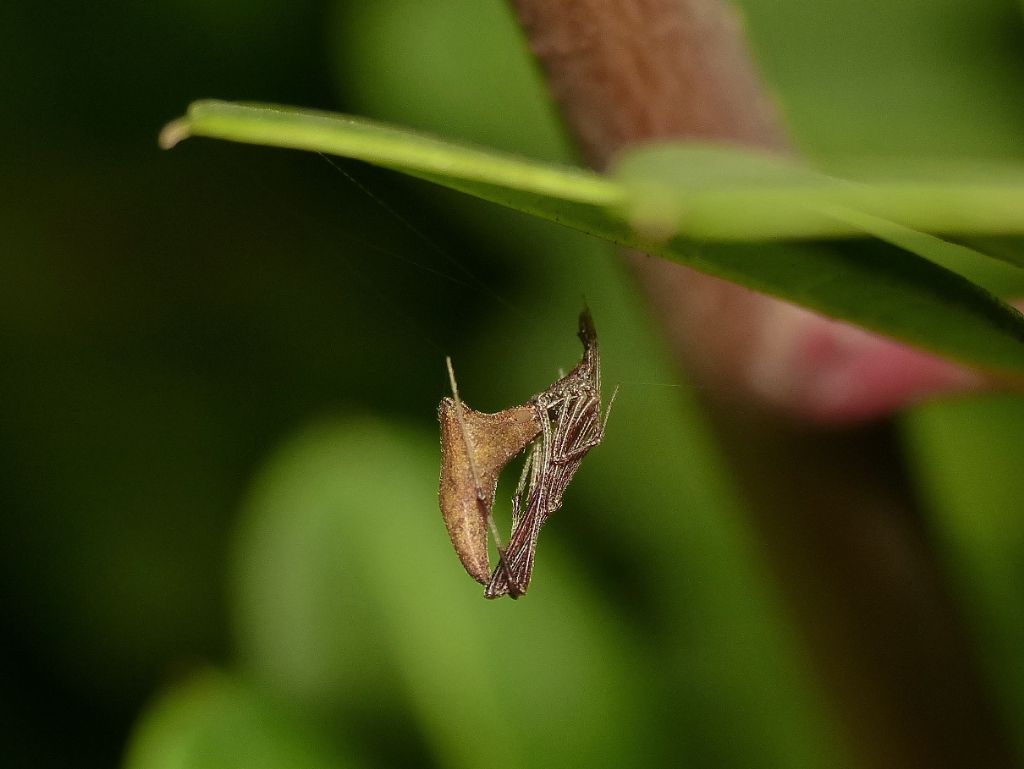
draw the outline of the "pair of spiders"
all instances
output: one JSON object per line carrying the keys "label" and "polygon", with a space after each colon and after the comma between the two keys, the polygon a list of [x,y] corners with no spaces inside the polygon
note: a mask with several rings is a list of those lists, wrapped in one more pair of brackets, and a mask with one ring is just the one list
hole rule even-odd
{"label": "pair of spiders", "polygon": [[[546,520],[561,507],[563,495],[587,453],[601,442],[616,390],[602,418],[601,412],[600,361],[596,332],[588,309],[579,315],[579,337],[585,350],[577,367],[523,404],[492,414],[474,411],[460,400],[450,357],[447,361],[453,398],[443,398],[439,407],[442,453],[439,499],[441,510],[453,545],[467,573],[486,587],[485,596],[492,599],[507,595],[516,598],[526,593],[531,580],[538,536]],[[530,445],[531,449],[512,500],[512,532],[505,546],[491,515],[499,475],[505,466]],[[491,572],[487,546],[488,533],[495,539],[499,562]]]}

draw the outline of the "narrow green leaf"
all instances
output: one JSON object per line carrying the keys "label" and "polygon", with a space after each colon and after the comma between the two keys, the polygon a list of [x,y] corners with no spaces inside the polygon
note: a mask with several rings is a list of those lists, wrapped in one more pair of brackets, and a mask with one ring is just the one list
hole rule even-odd
{"label": "narrow green leaf", "polygon": [[350,116],[274,105],[231,103],[205,99],[190,105],[187,116],[168,124],[160,134],[160,146],[169,149],[188,136],[203,136],[247,143],[327,153],[399,169],[433,173],[446,177],[502,185],[525,191],[596,205],[611,205],[619,201],[622,191],[618,185],[601,175],[581,169],[538,162],[486,149],[451,143],[413,131]]}
{"label": "narrow green leaf", "polygon": [[[815,242],[701,243],[681,238],[656,243],[639,238],[624,222],[611,218],[598,208],[562,201],[554,201],[488,185],[449,181],[423,174],[432,181],[553,221],[623,246],[644,251],[783,299],[965,363],[1006,372],[1024,372],[1024,319],[1018,311],[944,265],[953,266],[952,250],[962,255],[967,250],[921,233],[902,231],[888,223],[878,231],[892,242],[845,240]],[[931,251],[926,259],[898,246]],[[858,219],[864,228],[868,219]]]}
{"label": "narrow green leaf", "polygon": [[[571,227],[618,244],[658,255],[972,365],[1008,372],[1024,373],[1024,317],[948,267],[972,252],[923,234],[917,230],[958,232],[962,234],[1007,233],[1024,230],[1024,173],[993,174],[993,182],[944,180],[934,170],[918,181],[848,182],[824,175],[779,157],[731,149],[671,145],[642,148],[624,156],[613,177],[512,157],[346,116],[276,107],[205,101],[194,103],[187,116],[165,127],[160,143],[169,148],[186,136],[197,135],[338,154],[392,168]],[[841,242],[842,236],[880,237],[890,244]],[[780,242],[781,237],[829,237],[833,242]],[[763,240],[756,246],[736,241]]]}

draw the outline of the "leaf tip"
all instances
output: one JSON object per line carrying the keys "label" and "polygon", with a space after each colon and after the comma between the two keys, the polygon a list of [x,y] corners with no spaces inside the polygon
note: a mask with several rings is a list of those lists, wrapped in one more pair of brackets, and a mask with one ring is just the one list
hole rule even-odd
{"label": "leaf tip", "polygon": [[161,149],[169,150],[185,139],[191,136],[190,124],[188,119],[183,117],[174,120],[170,122],[162,128],[158,136],[158,143]]}

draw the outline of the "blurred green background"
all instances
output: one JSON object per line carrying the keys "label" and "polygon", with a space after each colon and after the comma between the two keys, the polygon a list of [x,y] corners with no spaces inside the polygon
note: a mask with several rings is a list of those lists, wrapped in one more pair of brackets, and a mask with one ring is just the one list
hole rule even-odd
{"label": "blurred green background", "polygon": [[[297,1],[158,0],[147,4],[7,1],[0,6],[0,259],[0,463],[1,745],[4,766],[260,767],[549,766],[845,767],[858,764],[816,685],[692,392],[677,382],[630,278],[605,245],[421,183],[314,156],[195,140],[167,154],[156,149],[156,131],[195,98],[252,99],[355,112],[545,158],[572,158],[512,20],[499,0]],[[859,154],[1024,160],[1024,22],[1013,0],[748,0],[741,5],[759,59],[801,147],[823,163]],[[451,551],[436,506],[436,403],[447,389],[442,356],[453,355],[466,401],[488,411],[522,401],[579,358],[574,318],[586,296],[604,346],[605,383],[623,383],[605,444],[592,453],[541,542],[536,579],[526,600],[486,603]],[[1024,746],[1024,462],[1018,449],[1024,401],[995,396],[918,408],[903,424],[934,540],[942,552],[1007,728]]]}

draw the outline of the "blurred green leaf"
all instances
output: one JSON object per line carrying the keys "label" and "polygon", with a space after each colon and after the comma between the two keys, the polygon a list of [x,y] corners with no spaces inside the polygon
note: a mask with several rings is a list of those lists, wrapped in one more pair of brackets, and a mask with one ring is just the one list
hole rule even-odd
{"label": "blurred green leaf", "polygon": [[339,762],[316,734],[261,692],[221,673],[205,672],[164,693],[143,716],[130,743],[124,765],[126,769],[336,769],[353,764]]}
{"label": "blurred green leaf", "polygon": [[861,165],[849,179],[819,172],[787,156],[729,146],[669,142],[640,146],[622,155],[610,174],[625,186],[626,217],[636,229],[709,240],[740,241],[775,239],[844,237],[875,233],[864,227],[859,215],[867,215],[921,232],[967,234],[1019,232],[1024,225],[1024,169],[962,162],[948,168],[936,163],[897,173],[890,168]]}
{"label": "blurred green leaf", "polygon": [[1024,462],[1019,451],[1021,426],[1024,422],[1024,401],[1019,396],[990,396],[934,404],[911,411],[905,420],[914,466],[931,517],[928,522],[933,531],[976,642],[980,658],[994,690],[999,694],[1006,722],[1024,756],[1024,660],[1020,653],[1024,643],[1024,520],[1020,513],[1024,492]]}
{"label": "blurred green leaf", "polygon": [[485,602],[482,588],[464,573],[449,543],[437,506],[437,439],[375,421],[341,420],[319,423],[283,447],[256,484],[239,539],[237,566],[239,643],[247,669],[295,695],[340,708],[354,708],[373,686],[378,699],[399,696],[409,703],[439,764],[452,767],[589,766],[621,766],[646,753],[643,669],[638,653],[589,585],[571,571],[552,541],[541,543],[541,562],[529,598],[519,601]]}

